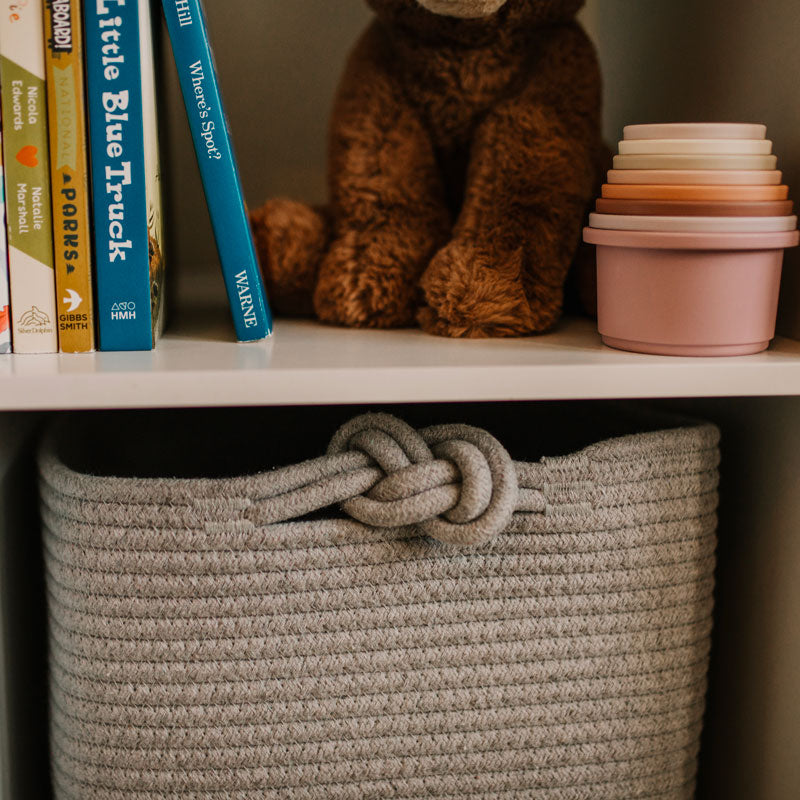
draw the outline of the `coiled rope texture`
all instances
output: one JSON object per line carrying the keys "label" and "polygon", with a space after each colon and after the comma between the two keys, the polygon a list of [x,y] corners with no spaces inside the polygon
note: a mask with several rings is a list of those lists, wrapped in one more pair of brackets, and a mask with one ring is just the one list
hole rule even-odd
{"label": "coiled rope texture", "polygon": [[[711,622],[717,496],[718,430],[708,425],[610,439],[566,457],[516,464],[489,433],[464,426],[438,426],[417,432],[392,416],[367,414],[342,427],[321,459],[257,475],[221,480],[146,480],[82,475],[62,464],[52,436],[40,457],[50,621],[52,757],[56,797],[78,800],[211,800],[415,798],[666,799],[691,798],[703,709]],[[338,503],[349,518],[297,519]]]}

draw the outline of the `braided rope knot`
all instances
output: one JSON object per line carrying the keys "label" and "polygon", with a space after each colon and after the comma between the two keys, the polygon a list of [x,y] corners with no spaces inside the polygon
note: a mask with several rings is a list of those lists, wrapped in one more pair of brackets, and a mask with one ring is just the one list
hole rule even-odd
{"label": "braided rope knot", "polygon": [[473,546],[487,542],[506,528],[516,507],[518,491],[515,467],[508,453],[496,439],[484,430],[464,425],[439,425],[417,431],[397,418],[384,414],[368,414],[353,419],[338,430],[328,448],[328,455],[361,452],[383,474],[366,493],[342,501],[341,508],[356,520],[375,527],[415,526],[423,533],[447,544]]}

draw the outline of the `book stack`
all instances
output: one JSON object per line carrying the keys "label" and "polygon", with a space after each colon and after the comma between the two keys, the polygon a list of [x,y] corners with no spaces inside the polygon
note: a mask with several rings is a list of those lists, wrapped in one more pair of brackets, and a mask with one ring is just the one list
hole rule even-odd
{"label": "book stack", "polygon": [[[7,223],[0,227],[0,352],[33,353],[152,349],[163,329],[165,257],[155,75],[156,25],[151,0],[46,0],[17,4],[0,17],[0,105]],[[214,230],[237,338],[241,341],[261,340],[271,334],[271,319],[243,200],[241,185],[222,103],[201,0],[162,0]]]}

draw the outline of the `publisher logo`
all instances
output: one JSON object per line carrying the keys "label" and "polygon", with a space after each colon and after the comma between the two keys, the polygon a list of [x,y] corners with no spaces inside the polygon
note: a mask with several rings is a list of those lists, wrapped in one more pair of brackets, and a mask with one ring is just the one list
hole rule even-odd
{"label": "publisher logo", "polygon": [[18,328],[19,332],[25,334],[48,333],[52,333],[52,327],[49,315],[35,306],[33,306],[22,314],[18,321]]}
{"label": "publisher logo", "polygon": [[72,289],[67,289],[67,296],[62,299],[63,303],[69,307],[65,310],[70,313],[75,311],[79,308],[83,301],[79,293]]}
{"label": "publisher logo", "polygon": [[118,302],[113,304],[111,310],[111,319],[115,321],[136,320],[136,303],[132,301],[126,302]]}

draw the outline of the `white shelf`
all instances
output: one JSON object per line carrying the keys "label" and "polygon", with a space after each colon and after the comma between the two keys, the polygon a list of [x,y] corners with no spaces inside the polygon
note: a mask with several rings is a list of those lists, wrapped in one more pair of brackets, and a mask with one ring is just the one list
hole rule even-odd
{"label": "white shelf", "polygon": [[363,331],[326,327],[309,321],[279,320],[271,341],[254,344],[236,344],[223,310],[194,314],[163,338],[154,352],[13,356],[0,358],[0,410],[20,410],[366,403],[732,396],[800,395],[800,342],[778,339],[769,351],[756,356],[712,359],[669,358],[625,353],[603,347],[590,320],[566,320],[555,333],[537,338],[510,340],[451,340],[428,336],[419,331]]}

